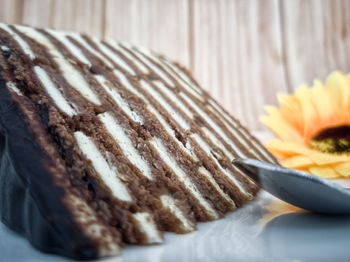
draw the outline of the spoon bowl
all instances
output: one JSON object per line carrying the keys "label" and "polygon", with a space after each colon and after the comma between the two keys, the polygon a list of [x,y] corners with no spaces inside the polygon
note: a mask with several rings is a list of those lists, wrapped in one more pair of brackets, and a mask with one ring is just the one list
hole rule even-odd
{"label": "spoon bowl", "polygon": [[262,187],[266,191],[278,198],[286,202],[301,208],[318,213],[338,215],[350,214],[350,191],[343,187],[328,180],[313,176],[305,172],[284,168],[280,166],[252,159],[235,159],[232,163],[236,166],[246,171],[249,177]]}

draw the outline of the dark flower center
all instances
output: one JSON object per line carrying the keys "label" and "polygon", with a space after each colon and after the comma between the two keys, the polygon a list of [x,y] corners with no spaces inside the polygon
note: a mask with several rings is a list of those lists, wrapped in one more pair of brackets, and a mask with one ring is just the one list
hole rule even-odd
{"label": "dark flower center", "polygon": [[346,125],[335,127],[325,129],[320,132],[310,140],[310,145],[312,148],[322,152],[339,154],[344,153],[350,153],[350,126]]}

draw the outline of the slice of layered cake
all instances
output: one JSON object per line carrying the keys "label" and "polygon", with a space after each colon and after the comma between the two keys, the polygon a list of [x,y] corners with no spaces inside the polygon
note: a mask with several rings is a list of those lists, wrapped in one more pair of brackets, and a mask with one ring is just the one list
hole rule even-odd
{"label": "slice of layered cake", "polygon": [[124,244],[152,244],[162,242],[162,232],[186,233],[195,230],[197,222],[214,220],[223,217],[226,212],[235,210],[256,194],[258,187],[240,170],[230,163],[236,157],[249,157],[271,162],[275,161],[257,141],[234,119],[203,91],[183,68],[156,54],[127,45],[110,41],[106,42],[84,35],[39,29],[23,26],[0,24],[0,144],[1,152],[0,175],[0,212],[3,223],[26,236],[33,245],[41,250],[75,258],[86,259],[118,254]]}

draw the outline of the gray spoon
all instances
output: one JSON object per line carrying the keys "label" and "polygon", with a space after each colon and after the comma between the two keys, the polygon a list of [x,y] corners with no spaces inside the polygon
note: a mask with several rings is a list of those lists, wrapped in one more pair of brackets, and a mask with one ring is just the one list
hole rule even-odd
{"label": "gray spoon", "polygon": [[339,215],[342,214],[350,214],[350,191],[328,180],[316,177],[304,172],[289,169],[276,165],[252,159],[233,159],[233,164],[247,172],[249,177],[250,177],[259,184],[262,188],[276,197],[284,201],[304,209],[318,213]]}

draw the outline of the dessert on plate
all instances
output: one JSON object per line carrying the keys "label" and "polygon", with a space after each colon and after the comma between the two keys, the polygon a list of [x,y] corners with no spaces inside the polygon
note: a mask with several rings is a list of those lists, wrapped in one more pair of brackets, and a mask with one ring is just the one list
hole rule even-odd
{"label": "dessert on plate", "polygon": [[162,232],[168,231],[182,234],[195,230],[197,222],[215,220],[240,207],[257,193],[258,187],[248,178],[244,172],[230,163],[236,157],[249,157],[271,162],[276,161],[247,130],[226,112],[195,82],[187,71],[177,64],[152,52],[125,44],[101,40],[81,34],[15,25],[0,24],[0,144],[1,152],[0,175],[0,218],[8,227],[23,234],[33,245],[43,251],[81,259],[89,259],[119,254],[124,244],[153,244],[162,242]]}

